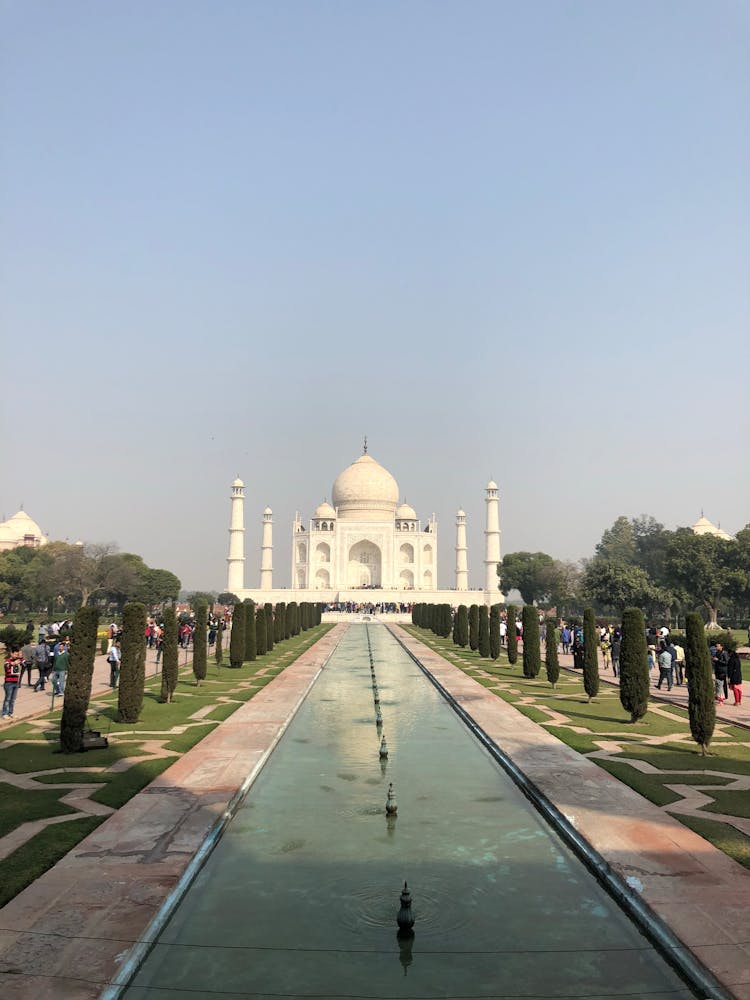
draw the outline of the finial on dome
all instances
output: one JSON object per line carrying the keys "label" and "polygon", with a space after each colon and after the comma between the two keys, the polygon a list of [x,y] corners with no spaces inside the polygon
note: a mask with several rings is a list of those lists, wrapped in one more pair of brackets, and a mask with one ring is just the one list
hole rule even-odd
{"label": "finial on dome", "polygon": [[363,452],[363,454],[367,454],[368,449],[367,436],[366,434],[364,437]]}

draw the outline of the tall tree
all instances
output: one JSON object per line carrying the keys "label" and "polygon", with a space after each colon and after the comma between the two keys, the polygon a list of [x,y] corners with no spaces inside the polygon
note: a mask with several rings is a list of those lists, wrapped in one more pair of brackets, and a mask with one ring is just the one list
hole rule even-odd
{"label": "tall tree", "polygon": [[220,622],[217,632],[215,650],[215,661],[218,667],[221,667],[223,660],[223,635],[224,633],[223,622]]}
{"label": "tall tree", "polygon": [[522,552],[508,553],[502,560],[500,573],[505,591],[518,590],[526,604],[533,604],[539,601],[545,601],[554,590],[557,582],[556,561],[548,554],[541,552]]}
{"label": "tall tree", "polygon": [[583,657],[583,680],[584,688],[589,702],[599,693],[598,640],[598,632],[593,608],[584,608],[583,625],[584,644]]}
{"label": "tall tree", "polygon": [[479,636],[479,606],[473,603],[469,608],[468,613],[469,639],[469,646],[472,651],[478,650]]}
{"label": "tall tree", "polygon": [[236,669],[240,668],[244,662],[245,652],[245,613],[242,604],[235,606],[233,611],[230,636],[229,657],[229,664],[231,668]]}
{"label": "tall tree", "polygon": [[205,679],[207,674],[207,631],[208,603],[204,600],[200,600],[194,603],[195,613],[195,624],[193,638],[193,672],[196,679],[196,686],[199,686],[201,681]]}
{"label": "tall tree", "polygon": [[137,723],[143,706],[145,679],[145,633],[147,618],[145,605],[137,602],[132,602],[125,605],[123,612],[123,627],[121,645],[121,659],[118,695],[118,722]]}
{"label": "tall tree", "polygon": [[626,516],[619,516],[610,528],[605,530],[600,541],[597,545],[595,551],[597,557],[609,562],[628,564],[635,564],[637,557],[636,541],[632,523]]}
{"label": "tall tree", "polygon": [[554,689],[559,678],[560,668],[559,664],[558,649],[559,636],[554,619],[548,619],[546,626],[545,637],[545,661],[547,680]]}
{"label": "tall tree", "polygon": [[268,602],[264,604],[264,608],[266,619],[266,647],[268,652],[272,651],[274,647],[274,632],[273,607],[271,603]]}
{"label": "tall tree", "polygon": [[265,655],[267,651],[266,636],[266,618],[264,606],[258,605],[256,612],[256,652],[258,657]]}
{"label": "tall tree", "polygon": [[257,653],[256,634],[256,607],[254,602],[247,598],[243,603],[245,618],[245,653],[244,658],[246,662],[251,662],[256,660]]}
{"label": "tall tree", "polygon": [[173,605],[169,605],[163,610],[162,672],[161,697],[163,702],[171,703],[178,680],[178,638],[176,613]]}
{"label": "tall tree", "polygon": [[487,605],[482,604],[478,609],[478,652],[480,657],[485,658],[489,658],[490,654],[489,626]]}
{"label": "tall tree", "polygon": [[458,609],[456,618],[457,626],[457,633],[458,645],[463,648],[467,647],[469,637],[468,610],[466,605],[461,604]]}
{"label": "tall tree", "polygon": [[703,605],[709,614],[709,627],[717,628],[718,613],[728,592],[732,589],[735,578],[732,560],[737,543],[711,535],[695,535],[690,528],[680,528],[670,536],[666,548],[666,571],[671,582],[684,593],[688,605],[695,609]]}
{"label": "tall tree", "polygon": [[688,680],[688,707],[691,736],[700,747],[702,755],[706,755],[714,732],[716,712],[713,671],[702,617],[696,612],[687,613],[686,621],[685,667]]}
{"label": "tall tree", "polygon": [[625,609],[622,619],[622,636],[620,658],[620,682],[619,689],[621,705],[630,715],[630,721],[636,724],[646,713],[648,708],[649,690],[649,675],[645,629],[643,615],[639,608]]}
{"label": "tall tree", "polygon": [[90,698],[97,640],[98,612],[95,608],[81,607],[74,616],[73,632],[67,680],[65,689],[60,731],[60,745],[63,752],[70,753],[79,751],[82,747],[83,735]]}
{"label": "tall tree", "polygon": [[277,602],[274,608],[274,639],[275,643],[279,643],[285,639],[285,635],[286,625],[285,621],[286,611],[286,606],[285,602]]}
{"label": "tall tree", "polygon": [[495,604],[490,607],[489,629],[490,659],[497,660],[499,656],[501,647],[500,624],[500,604]]}
{"label": "tall tree", "polygon": [[517,662],[518,656],[518,648],[516,624],[516,606],[511,604],[507,606],[506,612],[507,616],[507,631],[506,638],[509,664],[513,665]]}
{"label": "tall tree", "polygon": [[522,613],[523,656],[522,660],[524,677],[533,678],[537,677],[541,668],[540,641],[538,618],[538,613],[535,607],[527,604],[523,607]]}
{"label": "tall tree", "polygon": [[599,606],[615,608],[621,614],[627,606],[644,606],[652,602],[657,596],[656,588],[646,572],[638,566],[630,563],[612,561],[598,556],[586,563],[582,580],[582,592],[585,598],[594,602]]}

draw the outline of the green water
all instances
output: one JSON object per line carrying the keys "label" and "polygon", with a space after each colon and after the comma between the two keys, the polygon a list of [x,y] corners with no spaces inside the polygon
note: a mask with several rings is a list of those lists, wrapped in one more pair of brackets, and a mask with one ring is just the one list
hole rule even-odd
{"label": "green water", "polygon": [[[129,997],[328,998],[376,998],[619,997],[688,998],[688,989],[538,815],[383,626],[352,625],[127,993]],[[414,898],[415,934],[411,948],[396,941],[396,915],[403,881],[407,879]],[[373,656],[389,753],[387,764],[379,760],[368,643]],[[399,808],[397,821],[386,821],[384,806],[389,782],[393,782]]]}

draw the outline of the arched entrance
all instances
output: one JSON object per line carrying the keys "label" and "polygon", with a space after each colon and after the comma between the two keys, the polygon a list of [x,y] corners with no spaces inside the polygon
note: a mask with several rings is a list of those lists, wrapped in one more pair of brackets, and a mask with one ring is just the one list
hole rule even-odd
{"label": "arched entrance", "polygon": [[347,575],[347,586],[350,588],[377,587],[381,586],[381,552],[378,546],[366,539],[353,545],[349,552]]}

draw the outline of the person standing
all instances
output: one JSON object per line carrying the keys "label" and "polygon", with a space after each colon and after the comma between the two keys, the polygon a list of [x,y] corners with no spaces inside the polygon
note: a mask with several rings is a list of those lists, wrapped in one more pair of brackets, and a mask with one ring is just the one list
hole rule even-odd
{"label": "person standing", "polygon": [[718,641],[715,646],[715,651],[712,658],[714,667],[715,689],[716,700],[720,703],[724,703],[728,697],[727,672],[729,656],[722,643]]}
{"label": "person standing", "polygon": [[567,625],[564,625],[562,629],[561,634],[562,652],[565,654],[569,653],[569,649],[571,641],[571,632]]}
{"label": "person standing", "polygon": [[613,673],[615,677],[619,676],[619,665],[620,659],[621,641],[618,633],[616,631],[613,635],[611,649],[611,654]]}
{"label": "person standing", "polygon": [[683,680],[679,666],[677,650],[671,639],[668,635],[663,641],[666,649],[669,653],[672,659],[672,668],[674,681],[677,686],[681,686]]}
{"label": "person standing", "polygon": [[734,706],[741,705],[742,695],[742,669],[740,657],[735,649],[729,654],[727,668],[727,678],[729,686],[732,690],[734,695]]}
{"label": "person standing", "polygon": [[38,678],[34,685],[34,692],[45,689],[45,684],[50,666],[50,659],[49,648],[45,640],[40,640],[34,649],[34,657],[38,670]]}
{"label": "person standing", "polygon": [[55,656],[54,665],[54,670],[52,674],[52,696],[65,694],[64,693],[69,662],[69,649],[67,641],[58,645],[58,650]]}
{"label": "person standing", "polygon": [[2,719],[12,719],[14,714],[14,708],[19,686],[19,678],[23,661],[22,655],[19,651],[7,649],[6,653],[5,664],[4,697],[2,712]]}
{"label": "person standing", "polygon": [[110,666],[110,676],[109,685],[113,690],[117,687],[119,679],[121,660],[121,646],[119,640],[115,640],[107,656],[107,661]]}
{"label": "person standing", "polygon": [[35,646],[30,635],[28,640],[23,646],[21,650],[22,664],[19,679],[19,687],[22,685],[24,673],[27,675],[27,686],[32,687],[32,678],[31,676],[34,665],[34,656]]}
{"label": "person standing", "polygon": [[666,647],[665,643],[662,641],[659,647],[658,663],[659,671],[659,679],[656,685],[656,689],[661,689],[663,681],[666,680],[668,691],[671,691],[673,682],[673,663],[671,654]]}

